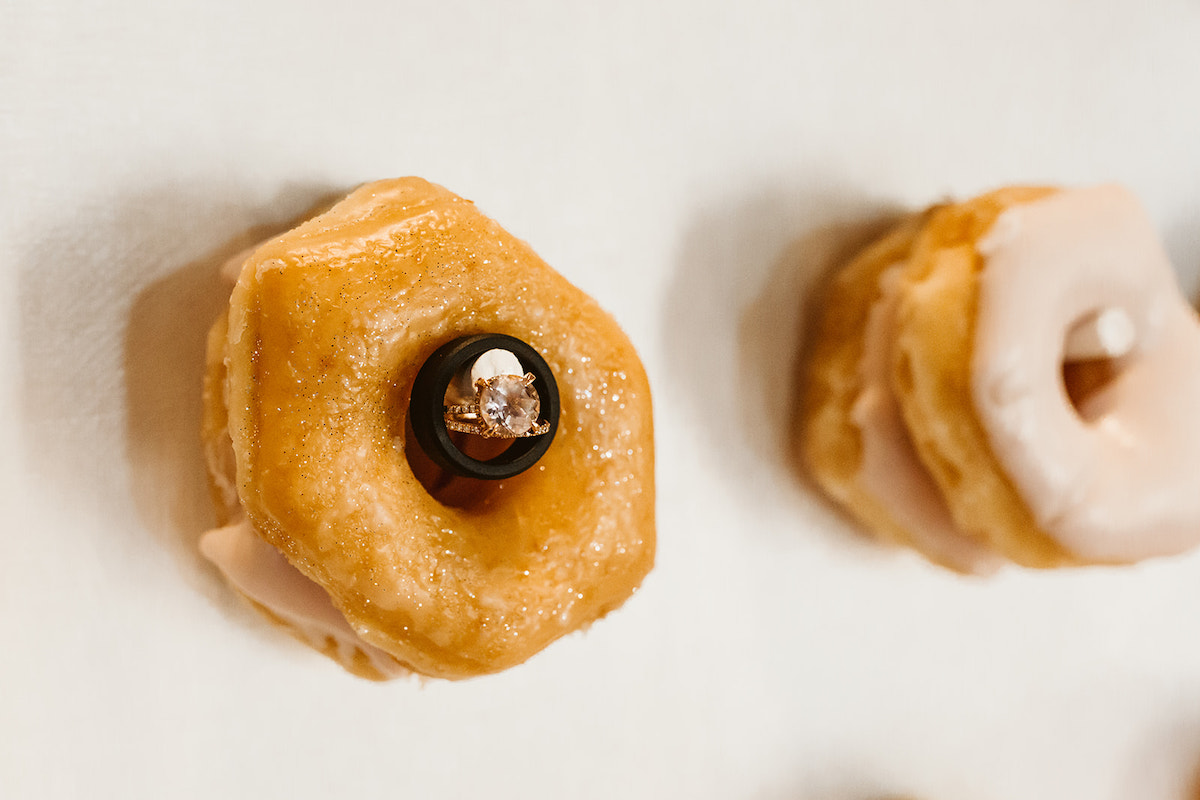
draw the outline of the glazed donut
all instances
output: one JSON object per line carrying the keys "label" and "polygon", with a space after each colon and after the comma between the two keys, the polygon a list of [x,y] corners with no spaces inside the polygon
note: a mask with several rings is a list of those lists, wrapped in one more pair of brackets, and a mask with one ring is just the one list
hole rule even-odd
{"label": "glazed donut", "polygon": [[[220,528],[203,537],[201,547],[238,591],[292,632],[364,677],[385,678],[407,671],[454,680],[494,672],[522,663],[554,640],[607,614],[631,596],[652,566],[655,546],[652,420],[648,382],[635,350],[611,317],[469,202],[422,180],[411,178],[367,184],[322,215],[261,246],[241,265],[228,310],[210,334],[203,435]],[[558,379],[561,418],[551,444],[533,467],[505,480],[485,481],[440,474],[416,443],[407,414],[414,381],[422,365],[438,348],[455,339],[484,332],[512,336],[534,348]]]}
{"label": "glazed donut", "polygon": [[831,282],[823,303],[826,312],[820,320],[811,359],[799,442],[803,456],[819,485],[862,524],[887,541],[916,548],[934,562],[961,572],[992,572],[999,560],[992,552],[958,532],[936,485],[913,448],[891,385],[891,348],[902,268],[929,214],[911,217],[857,255]]}
{"label": "glazed donut", "polygon": [[[802,447],[817,481],[871,527],[921,550],[938,562],[969,572],[994,568],[985,558],[945,557],[947,542],[965,543],[977,555],[997,554],[1022,565],[1040,567],[1090,563],[1124,563],[1178,553],[1200,543],[1200,428],[1192,417],[1200,396],[1200,324],[1178,289],[1170,264],[1139,204],[1120,187],[1077,190],[1011,188],[932,210],[915,223],[888,254],[872,259],[865,253],[837,279],[857,286],[856,300],[825,316],[811,368]],[[888,467],[905,482],[923,485],[944,526],[926,526],[884,487]],[[872,371],[869,347],[883,348],[887,369]],[[884,334],[866,323],[874,313]],[[892,460],[866,455],[886,451]]]}

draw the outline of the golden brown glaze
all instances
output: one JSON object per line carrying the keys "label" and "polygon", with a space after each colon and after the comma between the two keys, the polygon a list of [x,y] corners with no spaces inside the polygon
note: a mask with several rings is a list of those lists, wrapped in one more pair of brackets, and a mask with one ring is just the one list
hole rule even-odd
{"label": "golden brown glaze", "polygon": [[[323,587],[362,638],[425,675],[460,679],[518,665],[559,637],[586,625],[624,603],[652,567],[655,546],[652,420],[649,387],[639,358],[611,317],[469,202],[425,181],[411,178],[364,185],[328,212],[263,245],[246,261],[232,295],[221,368],[210,359],[206,428],[210,463],[218,467],[220,416],[227,409],[239,498],[256,531],[302,572]],[[411,383],[424,360],[442,343],[474,333],[504,333],[526,341],[543,355],[558,379],[563,407],[555,442],[534,469],[486,487],[459,480],[433,497],[413,472],[424,462],[405,430]]]}

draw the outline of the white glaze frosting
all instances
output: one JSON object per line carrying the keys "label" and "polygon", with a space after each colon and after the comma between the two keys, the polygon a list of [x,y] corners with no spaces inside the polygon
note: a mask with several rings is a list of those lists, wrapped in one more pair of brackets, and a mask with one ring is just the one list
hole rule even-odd
{"label": "white glaze frosting", "polygon": [[322,649],[330,638],[336,643],[338,659],[349,664],[356,651],[361,651],[376,670],[386,677],[402,676],[411,672],[388,653],[362,640],[333,604],[326,591],[290,564],[280,552],[259,537],[248,520],[243,517],[239,522],[204,533],[199,542],[200,552],[213,563],[236,589],[289,624],[317,649]]}
{"label": "white glaze frosting", "polygon": [[[1133,197],[1118,186],[1066,191],[1005,211],[977,247],[986,262],[981,277],[972,369],[972,391],[975,408],[995,454],[1040,526],[1067,549],[1088,560],[1125,561],[1180,552],[1200,541],[1200,323],[1180,293],[1171,265],[1149,220]],[[1061,377],[1064,343],[1076,324],[1110,308],[1122,310],[1134,335],[1116,378],[1076,410],[1067,396]]]}
{"label": "white glaze frosting", "polygon": [[491,349],[479,356],[473,364],[470,371],[470,376],[472,383],[481,379],[487,379],[501,375],[523,375],[525,371],[515,354],[505,349]]}
{"label": "white glaze frosting", "polygon": [[448,405],[471,403],[477,394],[474,385],[477,380],[490,378],[501,375],[524,375],[526,371],[515,354],[506,349],[494,348],[483,353],[473,362],[469,370],[465,370],[453,379],[447,389],[445,401]]}
{"label": "white glaze frosting", "polygon": [[861,389],[850,414],[860,433],[862,454],[856,481],[862,490],[870,494],[913,539],[916,547],[927,555],[960,571],[979,574],[993,573],[1001,565],[1002,559],[958,530],[935,483],[916,453],[890,383],[891,351],[903,264],[896,264],[880,275],[880,296],[870,309],[863,336],[863,352],[858,371]]}

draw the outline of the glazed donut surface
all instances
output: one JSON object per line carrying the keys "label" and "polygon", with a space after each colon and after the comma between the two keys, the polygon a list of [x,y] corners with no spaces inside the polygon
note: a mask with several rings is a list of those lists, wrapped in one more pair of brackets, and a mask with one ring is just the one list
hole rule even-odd
{"label": "glazed donut surface", "polygon": [[[555,639],[607,614],[632,594],[652,565],[655,544],[652,423],[648,382],[633,347],[606,313],[469,202],[417,178],[365,185],[323,215],[263,245],[244,263],[232,294],[223,354],[224,382],[208,396],[228,412],[228,435],[236,461],[237,496],[254,530],[322,589],[363,640],[425,675],[458,679],[518,665]],[[414,475],[411,432],[405,429],[411,383],[422,363],[440,344],[473,333],[504,333],[523,340],[543,355],[558,380],[562,407],[558,432],[546,455],[526,473],[483,487],[464,486],[454,506],[436,500]],[[207,440],[218,441],[220,411],[213,410]]]}

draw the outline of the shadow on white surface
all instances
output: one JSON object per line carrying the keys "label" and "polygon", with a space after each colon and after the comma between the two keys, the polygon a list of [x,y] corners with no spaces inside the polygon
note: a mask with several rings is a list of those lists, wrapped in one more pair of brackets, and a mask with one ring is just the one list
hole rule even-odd
{"label": "shadow on white surface", "polygon": [[1194,306],[1200,304],[1200,227],[1200,217],[1185,216],[1166,226],[1161,235],[1165,246],[1180,279],[1181,288]]}
{"label": "shadow on white surface", "polygon": [[[807,386],[807,363],[814,341],[815,329],[823,310],[831,278],[860,251],[896,225],[905,215],[892,211],[875,211],[813,229],[789,246],[762,292],[743,313],[739,337],[746,380],[755,381],[765,393],[780,378],[776,375],[779,330],[795,330],[790,358],[791,370],[786,402],[780,401],[771,410],[770,425],[760,430],[760,447],[764,453],[772,453],[780,464],[790,467],[799,481],[815,489],[800,456],[800,424],[799,405]],[[787,286],[793,284],[786,293],[775,291],[776,286]]]}
{"label": "shadow on white surface", "polygon": [[841,776],[829,775],[823,778],[805,780],[801,787],[765,791],[754,795],[754,800],[917,800],[917,796],[867,787],[876,787],[880,782],[861,774],[861,770],[846,769]]}
{"label": "shadow on white surface", "polygon": [[215,574],[198,556],[197,539],[214,521],[206,471],[200,445],[202,406],[200,389],[205,369],[207,332],[228,300],[231,284],[219,275],[227,260],[319,213],[344,193],[308,187],[287,190],[279,205],[285,208],[307,203],[309,210],[286,222],[253,226],[206,255],[173,271],[143,289],[135,299],[125,337],[125,361],[127,445],[131,471],[131,492],[147,527],[173,550],[182,564],[197,566],[198,577]]}
{"label": "shadow on white surface", "polygon": [[206,334],[230,291],[217,274],[222,263],[237,251],[290,226],[297,212],[331,196],[328,186],[284,186],[266,205],[249,200],[252,191],[231,186],[162,185],[101,198],[68,210],[46,230],[33,234],[30,258],[20,273],[24,440],[30,468],[62,503],[97,519],[93,530],[129,532],[122,542],[91,542],[89,547],[144,547],[146,532],[172,553],[192,581],[216,592],[218,581],[200,562],[194,541],[213,521],[199,438],[201,392]]}
{"label": "shadow on white surface", "polygon": [[1200,718],[1191,702],[1181,702],[1173,718],[1167,716],[1136,743],[1127,757],[1118,785],[1113,788],[1113,797],[1177,797],[1181,800],[1200,800]]}
{"label": "shadow on white surface", "polygon": [[798,462],[793,441],[808,331],[819,309],[827,280],[850,256],[893,224],[902,214],[894,207],[817,177],[806,187],[767,187],[698,212],[684,241],[664,312],[664,334],[675,392],[688,401],[682,411],[713,452],[713,462],[723,466],[726,478],[740,490],[758,491],[764,481],[814,499],[818,496]]}
{"label": "shadow on white surface", "polygon": [[201,396],[207,332],[229,298],[230,285],[219,276],[220,267],[234,255],[282,229],[260,228],[243,233],[209,255],[175,270],[144,288],[134,300],[124,340],[124,365],[126,396],[126,440],[132,496],[146,527],[172,550],[182,564],[198,568],[187,572],[208,573],[199,560],[197,546],[199,535],[215,524],[204,462],[200,448]]}

